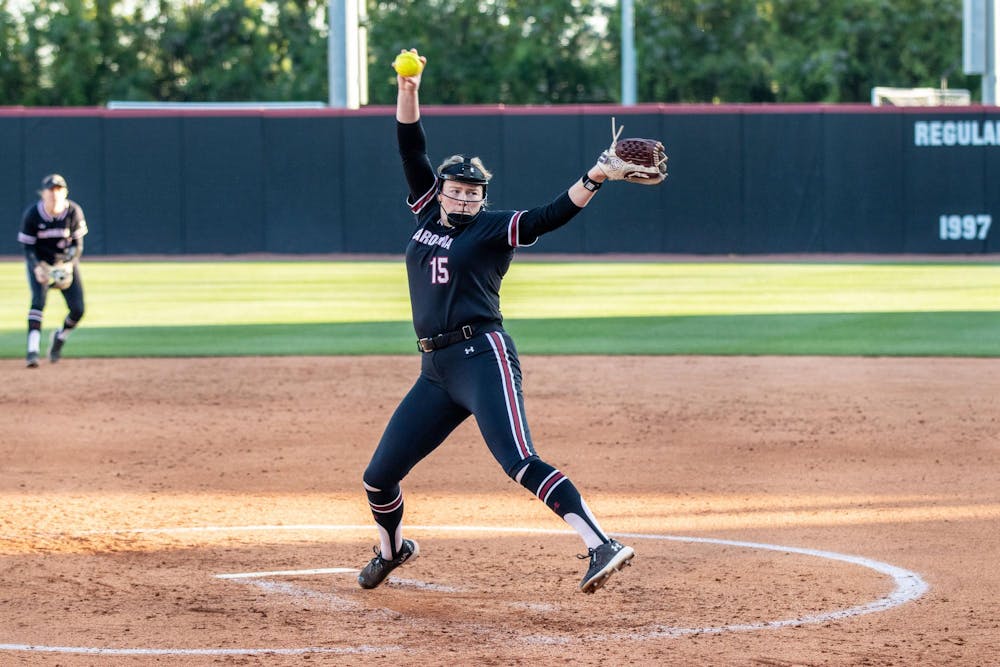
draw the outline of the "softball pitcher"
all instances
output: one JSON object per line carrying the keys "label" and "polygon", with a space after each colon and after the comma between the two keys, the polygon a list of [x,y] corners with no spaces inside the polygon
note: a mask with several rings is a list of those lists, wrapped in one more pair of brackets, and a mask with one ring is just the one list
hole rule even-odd
{"label": "softball pitcher", "polygon": [[473,414],[491,452],[506,474],[532,493],[576,530],[588,549],[589,566],[578,588],[591,594],[634,558],[634,550],[607,536],[570,479],[536,453],[525,415],[518,355],[513,341],[503,327],[499,301],[501,283],[517,247],[531,245],[543,234],[565,225],[589,202],[606,179],[653,183],[663,181],[666,158],[661,144],[644,139],[619,142],[646,142],[646,155],[619,158],[615,142],[588,171],[565,192],[546,205],[527,210],[486,211],[490,173],[479,158],[453,155],[435,170],[428,159],[418,100],[422,71],[413,76],[397,76],[398,90],[396,121],[399,149],[410,194],[407,202],[417,222],[406,249],[406,264],[414,327],[422,355],[420,376],[393,414],[362,478],[380,538],[374,556],[361,572],[357,581],[365,589],[378,587],[394,569],[419,555],[418,543],[402,535],[403,499],[400,482],[418,462],[435,450],[460,423]]}

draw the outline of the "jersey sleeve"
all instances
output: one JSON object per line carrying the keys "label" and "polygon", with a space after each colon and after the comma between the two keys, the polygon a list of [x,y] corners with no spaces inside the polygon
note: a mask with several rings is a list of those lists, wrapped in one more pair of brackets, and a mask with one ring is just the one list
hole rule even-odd
{"label": "jersey sleeve", "polygon": [[421,123],[401,123],[397,121],[397,137],[402,164],[409,191],[406,203],[414,214],[419,214],[433,201],[437,188],[437,177],[426,153],[426,137]]}
{"label": "jersey sleeve", "polygon": [[507,242],[513,248],[533,245],[541,235],[559,228],[569,222],[582,209],[574,204],[567,191],[548,204],[528,210],[514,212],[508,223],[507,236]]}
{"label": "jersey sleeve", "polygon": [[34,205],[25,210],[22,217],[21,227],[18,234],[18,241],[26,246],[35,246],[37,242],[37,223],[36,216],[32,215]]}
{"label": "jersey sleeve", "polygon": [[72,222],[70,228],[70,236],[72,242],[81,241],[88,232],[87,222],[82,208],[74,202],[73,205],[75,210]]}

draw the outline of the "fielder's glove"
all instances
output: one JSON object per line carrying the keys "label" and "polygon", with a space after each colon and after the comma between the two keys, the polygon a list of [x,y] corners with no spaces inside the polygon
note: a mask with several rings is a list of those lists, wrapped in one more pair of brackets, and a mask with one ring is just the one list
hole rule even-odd
{"label": "fielder's glove", "polygon": [[74,268],[72,263],[66,263],[60,262],[52,267],[50,274],[53,286],[60,290],[64,290],[71,286],[74,276]]}
{"label": "fielder's glove", "polygon": [[618,139],[624,126],[616,129],[614,117],[612,120],[612,144],[599,157],[597,165],[605,174],[609,180],[620,180],[648,185],[655,185],[661,183],[667,175],[666,163],[668,159],[665,154],[663,144],[656,140],[641,138]]}
{"label": "fielder's glove", "polygon": [[67,289],[73,283],[73,267],[72,263],[58,262],[54,264],[50,264],[41,260],[36,266],[34,271],[36,279],[41,284],[55,287],[61,290]]}

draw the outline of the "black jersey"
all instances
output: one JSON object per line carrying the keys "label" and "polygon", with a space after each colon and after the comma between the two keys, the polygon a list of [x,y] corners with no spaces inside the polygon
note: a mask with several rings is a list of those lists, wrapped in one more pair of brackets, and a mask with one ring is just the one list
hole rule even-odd
{"label": "black jersey", "polygon": [[40,201],[26,209],[23,215],[21,229],[18,235],[18,241],[26,246],[33,247],[38,260],[50,263],[65,259],[67,250],[72,246],[79,246],[83,237],[87,234],[88,228],[82,208],[74,201],[68,200],[66,209],[58,216],[52,217],[45,211],[44,204]]}
{"label": "black jersey", "polygon": [[580,211],[565,192],[546,205],[527,210],[482,211],[472,223],[449,228],[440,223],[440,207],[437,197],[439,181],[426,155],[424,134],[421,123],[397,124],[400,151],[410,192],[407,203],[416,219],[416,228],[406,249],[406,263],[414,328],[419,339],[457,330],[463,326],[502,325],[499,293],[502,280],[510,265],[517,247],[531,245],[544,233],[564,225]]}

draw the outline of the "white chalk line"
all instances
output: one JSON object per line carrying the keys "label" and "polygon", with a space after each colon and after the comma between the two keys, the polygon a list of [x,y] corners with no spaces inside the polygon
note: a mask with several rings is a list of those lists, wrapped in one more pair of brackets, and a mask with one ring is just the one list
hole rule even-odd
{"label": "white chalk line", "polygon": [[215,577],[221,579],[255,579],[267,577],[284,576],[303,576],[327,574],[342,574],[359,572],[358,568],[344,568],[328,568],[297,570],[286,570],[255,572],[224,574],[216,574]]}
{"label": "white chalk line", "polygon": [[20,644],[0,644],[0,651],[16,651],[69,654],[129,656],[244,656],[277,655],[330,654],[342,655],[384,653],[401,650],[398,646],[386,647],[363,646],[345,647],[260,648],[208,648],[204,649],[176,648],[153,649],[149,648],[114,648],[71,646],[51,646]]}
{"label": "white chalk line", "polygon": [[[533,644],[566,644],[584,641],[637,640],[680,637],[688,635],[748,632],[815,624],[884,611],[918,599],[930,589],[918,573],[883,562],[857,556],[828,551],[763,543],[707,538],[637,533],[615,533],[617,538],[719,545],[804,555],[842,562],[873,570],[890,578],[896,585],[891,593],[870,602],[846,608],[792,618],[746,624],[734,624],[695,628],[649,625],[641,632],[599,634],[572,637],[529,635],[521,640]],[[362,654],[399,651],[399,646],[302,647],[290,648],[134,648],[0,644],[0,651],[19,651],[111,655],[299,655],[311,653],[340,654]],[[213,575],[219,578],[250,583],[269,591],[323,602],[335,610],[357,609],[363,605],[355,601],[293,585],[265,580],[266,576],[292,576],[357,572],[357,568],[324,568],[318,569]],[[371,526],[306,524],[277,526],[218,526],[124,529],[81,531],[73,535],[114,534],[163,534],[220,532],[323,531],[371,530]],[[524,534],[574,535],[573,531],[565,530],[486,526],[407,526],[412,531],[515,533]],[[448,587],[419,581],[390,578],[389,582],[448,591]]]}

